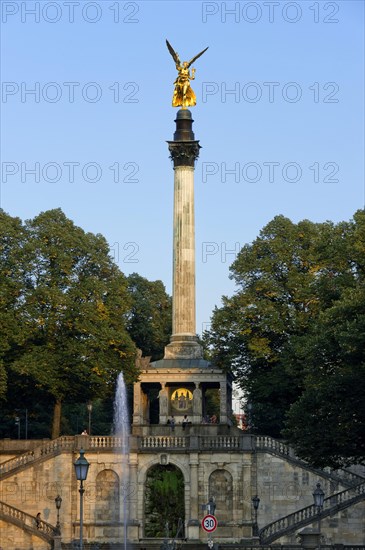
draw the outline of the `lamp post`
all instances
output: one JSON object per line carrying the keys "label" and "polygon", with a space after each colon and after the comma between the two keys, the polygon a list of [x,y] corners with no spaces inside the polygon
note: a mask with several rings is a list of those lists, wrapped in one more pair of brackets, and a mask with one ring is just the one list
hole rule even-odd
{"label": "lamp post", "polygon": [[87,405],[88,415],[88,431],[89,437],[91,434],[91,415],[93,407],[91,402],[90,401]]}
{"label": "lamp post", "polygon": [[84,450],[80,448],[80,455],[78,459],[74,463],[76,477],[80,482],[80,490],[79,488],[80,496],[80,544],[79,546],[80,550],[83,550],[83,498],[84,490],[83,483],[87,478],[88,470],[90,464],[84,456]]}
{"label": "lamp post", "polygon": [[18,441],[20,438],[20,418],[21,417],[17,416],[15,418],[15,425],[17,426],[18,436]]}
{"label": "lamp post", "polygon": [[258,509],[260,501],[260,499],[256,494],[253,498],[252,496],[252,502],[254,510],[254,519],[253,532],[253,536],[258,536],[258,526],[257,519]]}
{"label": "lamp post", "polygon": [[57,512],[57,517],[56,530],[56,534],[59,535],[61,534],[60,524],[59,519],[59,515],[62,502],[62,497],[59,495],[56,496],[55,501]]}

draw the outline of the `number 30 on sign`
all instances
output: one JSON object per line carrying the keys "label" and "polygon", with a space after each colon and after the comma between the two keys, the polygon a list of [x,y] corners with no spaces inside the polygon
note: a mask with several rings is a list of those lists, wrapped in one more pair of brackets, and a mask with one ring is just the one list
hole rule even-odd
{"label": "number 30 on sign", "polygon": [[206,532],[210,533],[216,530],[217,526],[217,520],[215,516],[211,515],[207,515],[203,518],[202,523],[202,527]]}

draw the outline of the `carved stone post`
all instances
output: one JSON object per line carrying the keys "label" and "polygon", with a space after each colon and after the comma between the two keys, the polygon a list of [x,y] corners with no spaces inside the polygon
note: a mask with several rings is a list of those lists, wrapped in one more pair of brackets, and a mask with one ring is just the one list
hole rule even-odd
{"label": "carved stone post", "polygon": [[141,398],[141,384],[140,382],[136,382],[133,389],[134,393],[133,406],[133,423],[134,425],[138,425],[143,424],[143,414]]}

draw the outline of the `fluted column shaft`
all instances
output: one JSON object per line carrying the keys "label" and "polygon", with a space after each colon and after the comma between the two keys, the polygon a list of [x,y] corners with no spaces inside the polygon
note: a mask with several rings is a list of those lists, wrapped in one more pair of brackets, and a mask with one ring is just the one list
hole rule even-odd
{"label": "fluted column shaft", "polygon": [[194,168],[190,166],[177,166],[174,170],[174,218],[173,249],[174,253],[173,264],[173,312],[172,335],[187,335],[196,336],[195,303],[195,235],[194,212]]}

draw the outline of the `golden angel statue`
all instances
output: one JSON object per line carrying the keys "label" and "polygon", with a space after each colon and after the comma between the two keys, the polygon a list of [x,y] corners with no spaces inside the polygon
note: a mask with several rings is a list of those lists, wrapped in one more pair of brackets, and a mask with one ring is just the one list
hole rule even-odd
{"label": "golden angel statue", "polygon": [[190,106],[196,106],[196,96],[190,85],[190,81],[195,79],[195,70],[193,67],[190,74],[189,69],[193,62],[199,58],[208,48],[208,47],[194,57],[188,62],[181,63],[178,53],[174,51],[167,39],[166,41],[167,47],[175,62],[178,75],[174,83],[175,87],[172,102],[172,107],[178,107],[180,106],[184,109]]}

